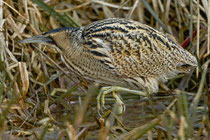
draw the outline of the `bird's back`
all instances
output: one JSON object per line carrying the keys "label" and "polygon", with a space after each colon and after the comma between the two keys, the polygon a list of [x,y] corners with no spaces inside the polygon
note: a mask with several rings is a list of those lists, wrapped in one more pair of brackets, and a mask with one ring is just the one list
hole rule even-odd
{"label": "bird's back", "polygon": [[90,24],[84,28],[83,34],[87,50],[90,54],[94,56],[104,64],[108,66],[113,71],[117,74],[122,76],[133,77],[157,77],[163,74],[176,70],[176,66],[180,63],[192,65],[197,63],[193,56],[178,45],[172,40],[168,37],[162,33],[144,24],[137,22],[129,20],[123,19],[108,19]]}

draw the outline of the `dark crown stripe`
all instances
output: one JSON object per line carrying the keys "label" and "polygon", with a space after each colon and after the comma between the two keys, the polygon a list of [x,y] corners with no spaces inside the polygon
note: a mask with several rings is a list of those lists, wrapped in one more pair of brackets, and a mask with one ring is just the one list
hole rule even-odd
{"label": "dark crown stripe", "polygon": [[69,27],[61,27],[63,28],[58,28],[44,33],[43,35],[45,35],[53,33],[60,32],[66,30],[71,30],[73,28]]}

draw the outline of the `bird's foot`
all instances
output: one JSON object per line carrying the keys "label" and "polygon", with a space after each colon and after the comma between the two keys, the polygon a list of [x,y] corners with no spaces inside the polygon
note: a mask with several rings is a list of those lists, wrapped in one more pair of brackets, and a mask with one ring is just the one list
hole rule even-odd
{"label": "bird's foot", "polygon": [[112,93],[112,95],[115,99],[119,107],[117,112],[122,112],[122,114],[125,110],[125,106],[123,102],[122,102],[120,98],[115,92],[118,91],[122,91],[128,93],[136,94],[142,96],[147,96],[147,94],[146,93],[142,91],[132,90],[126,88],[115,86],[109,86],[105,87],[102,87],[100,91],[98,96],[97,97],[97,107],[99,116],[101,111],[103,114],[103,110],[106,109],[105,104],[105,95],[110,94],[108,93]]}

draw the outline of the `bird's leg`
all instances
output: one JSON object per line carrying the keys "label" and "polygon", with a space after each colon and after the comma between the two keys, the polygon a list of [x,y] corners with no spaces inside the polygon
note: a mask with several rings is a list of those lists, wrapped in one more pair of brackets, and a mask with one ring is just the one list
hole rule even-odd
{"label": "bird's leg", "polygon": [[[112,87],[110,86],[106,86],[108,87],[102,87],[100,91],[98,96],[97,97],[97,108],[99,112],[101,110],[102,113],[101,105],[102,101],[104,103],[105,102],[103,97],[102,99],[101,100],[101,96],[104,97],[105,95],[111,92],[111,91],[108,90]],[[102,108],[105,108],[104,104],[103,103]]]}
{"label": "bird's leg", "polygon": [[[142,96],[147,96],[147,93],[143,92],[144,91],[130,90],[130,89],[117,86],[109,86],[105,87],[102,87],[100,91],[98,96],[97,97],[97,107],[99,111],[100,109],[102,113],[103,109],[104,107],[105,109],[104,103],[105,105],[105,99],[104,99],[106,94],[107,94],[118,91],[122,91],[128,93],[134,94]],[[116,100],[117,101],[119,102],[117,103],[121,102],[121,105],[123,103],[117,95],[113,95],[113,96]],[[101,107],[102,105],[102,109]]]}

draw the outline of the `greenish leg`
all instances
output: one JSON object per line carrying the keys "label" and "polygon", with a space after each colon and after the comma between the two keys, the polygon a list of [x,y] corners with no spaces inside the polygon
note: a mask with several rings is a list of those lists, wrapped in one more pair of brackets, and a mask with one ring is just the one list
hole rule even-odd
{"label": "greenish leg", "polygon": [[[131,89],[115,86],[108,86],[106,87],[102,87],[100,91],[98,96],[97,97],[97,105],[98,111],[99,111],[103,112],[103,108],[105,108],[104,103],[105,105],[105,95],[113,92],[122,91],[128,93],[134,94],[142,96],[147,96],[147,93],[142,91],[133,90],[129,90]],[[120,99],[116,94],[113,94],[113,96],[116,100],[118,103],[123,104],[123,103]]]}

